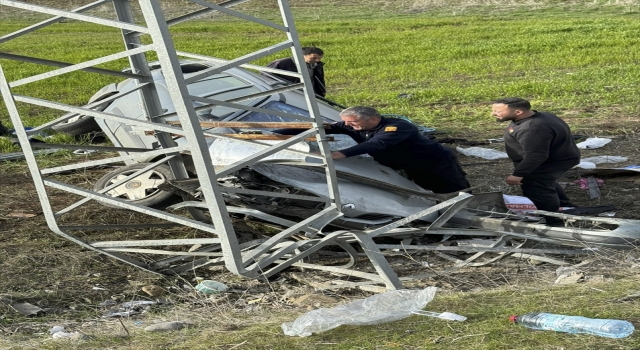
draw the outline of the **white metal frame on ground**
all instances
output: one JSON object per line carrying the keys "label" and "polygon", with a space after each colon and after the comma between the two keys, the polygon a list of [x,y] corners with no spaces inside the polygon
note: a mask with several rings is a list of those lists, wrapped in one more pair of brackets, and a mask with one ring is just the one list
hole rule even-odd
{"label": "white metal frame on ground", "polygon": [[[187,83],[239,66],[270,72],[283,72],[249,64],[255,60],[283,50],[290,50],[296,64],[305,66],[302,51],[288,1],[277,0],[283,24],[256,18],[229,8],[247,1],[231,0],[217,4],[200,0],[189,0],[203,8],[167,21],[158,0],[98,0],[72,10],[57,9],[16,1],[0,0],[0,5],[52,16],[46,20],[0,37],[0,58],[57,67],[47,72],[9,82],[0,64],[0,89],[32,176],[48,226],[55,233],[86,248],[94,250],[138,267],[155,272],[167,269],[183,271],[207,264],[216,259],[233,273],[251,278],[267,278],[287,267],[295,265],[341,272],[383,283],[389,289],[402,288],[402,283],[371,238],[427,214],[450,208],[459,209],[472,196],[464,194],[371,233],[341,231],[318,235],[324,226],[342,215],[336,176],[318,109],[309,74],[305,68],[301,74],[290,73],[300,78],[302,83],[286,89],[303,89],[311,119],[295,115],[288,116],[311,124],[310,129],[226,168],[214,170],[205,137],[217,137],[203,131],[186,87]],[[309,154],[323,161],[329,195],[323,210],[303,221],[291,222],[260,213],[250,213],[288,227],[268,239],[240,244],[228,213],[247,213],[247,209],[226,206],[216,179],[277,152],[310,136],[315,136],[321,151],[319,155]],[[114,147],[65,145],[50,145],[56,148],[91,149],[121,152],[119,156],[44,169],[37,160],[28,136],[70,118],[62,117],[25,132],[18,104],[34,105],[144,127],[155,132],[161,148],[156,150]],[[225,62],[221,67],[204,70],[185,81],[180,69],[179,57],[213,59],[205,55],[176,51],[169,27],[213,11],[218,11],[281,31],[286,39],[279,43]],[[62,103],[12,93],[16,87],[77,71],[139,79],[139,95],[144,102],[148,119],[143,121]],[[71,63],[2,52],[2,44],[13,39],[26,37],[39,29],[58,23],[66,18],[120,29],[125,50],[79,63]],[[188,179],[188,175],[181,156],[187,150],[194,161],[204,202],[187,204],[191,217],[141,206],[105,195],[107,191],[162,164],[168,164],[176,179]],[[100,191],[93,191],[52,179],[48,175],[100,165],[117,163],[151,155],[165,155],[161,159]],[[164,223],[131,225],[60,225],[60,218],[92,201],[162,219]],[[169,225],[184,225],[198,230],[200,237],[187,239],[123,240],[89,242],[71,234],[75,230],[135,230]],[[340,245],[354,258],[358,255],[347,241],[359,243],[377,271],[377,275],[353,270],[350,264],[342,268],[317,266],[302,260],[326,245]],[[181,125],[176,126],[154,121],[163,114],[147,62],[149,52],[157,55]],[[55,210],[50,202],[48,187],[83,197],[66,208]],[[127,57],[131,66],[131,72],[112,71],[94,66]],[[108,4],[115,10],[115,20],[84,13]],[[187,252],[158,247],[201,245],[200,249]],[[171,138],[172,133],[186,137],[188,146],[178,146]],[[290,240],[292,236],[303,231],[310,239],[301,241]],[[136,2],[144,21],[136,20],[134,8]],[[144,45],[139,38],[146,34],[152,43]],[[225,101],[206,100],[211,105]],[[143,261],[136,257],[142,255],[148,258]],[[150,256],[161,258],[150,262]],[[203,213],[209,212],[210,221]]]}
{"label": "white metal frame on ground", "polygon": [[[98,0],[72,10],[58,9],[16,1],[0,0],[0,5],[51,16],[51,18],[0,37],[0,58],[55,67],[48,72],[9,81],[0,64],[0,90],[33,179],[48,226],[55,233],[82,246],[152,272],[183,272],[211,264],[225,265],[230,272],[250,278],[265,279],[291,266],[321,270],[371,280],[367,282],[340,282],[337,287],[382,284],[388,289],[403,288],[401,280],[430,277],[434,274],[399,278],[379,249],[404,252],[429,251],[455,263],[452,270],[463,266],[482,266],[508,255],[524,258],[529,257],[556,264],[564,262],[531,253],[571,255],[592,253],[591,246],[627,249],[640,243],[638,220],[581,217],[559,213],[539,212],[566,220],[565,227],[550,227],[508,212],[492,210],[495,193],[471,195],[464,193],[380,227],[363,231],[358,230],[323,232],[325,225],[342,216],[337,178],[309,75],[305,68],[298,74],[250,64],[254,60],[289,49],[297,65],[304,65],[302,50],[287,0],[276,0],[283,24],[257,18],[231,9],[235,5],[249,1],[231,0],[216,4],[199,0],[189,0],[201,9],[166,20],[158,0]],[[291,75],[301,78],[301,83],[275,89],[269,93],[276,94],[288,89],[300,89],[304,91],[310,118],[279,112],[280,116],[291,117],[310,129],[221,169],[214,169],[205,137],[225,138],[230,136],[203,131],[192,101],[246,110],[272,112],[225,101],[189,96],[187,83],[239,66],[267,72]],[[265,191],[222,188],[217,180],[313,135],[320,146],[320,154],[304,154],[321,161],[326,175],[327,196],[323,198],[273,192],[267,193],[271,197],[309,199],[324,202],[323,209],[306,219],[296,222],[252,209],[229,206],[223,201],[223,194],[238,192],[260,196]],[[221,66],[200,71],[184,79],[178,57],[221,61],[206,55],[176,51],[169,27],[214,11],[218,11],[281,31],[286,40],[234,59],[223,61]],[[40,145],[55,149],[84,149],[120,152],[117,156],[47,168],[39,163],[29,139],[30,135],[77,116],[82,115],[137,126],[154,133],[161,148],[156,149],[76,145],[72,144]],[[83,62],[73,63],[4,52],[1,45],[67,19],[71,19],[117,28],[124,43],[124,50]],[[186,153],[193,159],[203,202],[186,201],[161,211],[106,195],[108,191],[164,164],[168,164],[176,180],[189,179],[183,158]],[[14,93],[17,87],[79,71],[137,79],[138,89],[117,94],[83,107]],[[97,191],[62,182],[51,175],[93,167],[151,158],[160,159]],[[122,224],[102,224],[79,222],[73,225],[63,224],[62,218],[94,202],[157,218],[156,223]],[[158,59],[180,124],[159,122],[163,113],[147,61],[147,54],[154,54]],[[174,226],[192,228],[189,238],[175,238],[165,234],[162,239],[121,239],[89,241],[85,238],[99,230],[126,232],[126,237],[135,237],[137,231]],[[230,215],[243,215],[285,227],[271,237],[240,241]],[[129,93],[139,94],[145,108],[147,120],[135,119],[91,109]],[[481,247],[453,246],[442,244],[412,245],[413,236],[435,235],[447,238],[454,236],[482,236],[495,238],[490,245]],[[30,105],[68,112],[64,116],[26,131],[18,107]],[[329,266],[313,263],[310,258],[318,251],[329,245],[338,245],[350,261],[341,266]],[[82,197],[67,207],[59,208],[51,203],[49,188]],[[355,270],[358,245],[371,262],[377,273]],[[127,58],[132,70],[118,71],[95,67],[101,64]],[[530,242],[575,246],[588,249],[530,249]],[[417,219],[434,213],[440,214],[435,221],[424,227],[405,227]],[[381,235],[403,239],[400,245],[376,244],[372,238]],[[95,16],[91,10],[113,6],[113,19]],[[464,261],[444,252],[448,251],[475,252]],[[172,135],[180,135],[188,141],[182,147],[174,142]],[[176,214],[178,208],[187,208],[189,216]],[[148,35],[150,43],[145,45],[140,38]],[[241,142],[257,143],[261,141],[246,139]],[[259,93],[245,98],[255,98],[266,93]],[[372,180],[348,177],[355,181]]]}

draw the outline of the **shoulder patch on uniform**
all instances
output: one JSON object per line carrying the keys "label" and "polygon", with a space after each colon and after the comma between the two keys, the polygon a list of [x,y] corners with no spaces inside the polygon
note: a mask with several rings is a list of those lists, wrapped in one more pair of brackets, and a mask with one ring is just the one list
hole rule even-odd
{"label": "shoulder patch on uniform", "polygon": [[389,126],[385,127],[384,131],[387,132],[392,132],[397,130],[397,127],[395,126]]}

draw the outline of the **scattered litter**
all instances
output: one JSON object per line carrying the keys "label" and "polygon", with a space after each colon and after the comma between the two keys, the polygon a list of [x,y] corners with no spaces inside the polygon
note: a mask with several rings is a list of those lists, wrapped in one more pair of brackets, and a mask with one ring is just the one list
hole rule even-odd
{"label": "scattered litter", "polygon": [[226,291],[229,287],[220,282],[215,281],[211,280],[203,280],[195,286],[195,289],[200,292],[204,294],[210,295],[211,294],[217,294]]}
{"label": "scattered litter", "polygon": [[588,162],[581,160],[579,164],[575,165],[574,168],[590,169],[594,169],[596,168],[596,164],[591,162]]}
{"label": "scattered litter", "polygon": [[456,147],[457,151],[467,156],[473,156],[491,160],[499,159],[508,158],[508,155],[504,152],[486,148],[478,147],[472,147],[466,148]]}
{"label": "scattered litter", "polygon": [[[515,214],[520,215],[525,215],[534,211],[537,209],[531,200],[526,197],[521,196],[509,195],[503,195],[504,200],[506,207],[510,210]],[[560,211],[564,211],[570,209],[574,209],[571,207],[560,207]]]}
{"label": "scattered litter", "polygon": [[148,301],[144,300],[142,301],[138,301],[126,302],[121,304],[115,308],[106,312],[102,317],[104,318],[113,317],[128,317],[145,312],[151,305],[158,303],[154,301]]}
{"label": "scattered litter", "polygon": [[96,150],[79,149],[75,150],[72,153],[76,155],[86,155],[97,152],[97,150]]}
{"label": "scattered litter", "polygon": [[103,318],[114,317],[129,317],[133,315],[139,314],[142,312],[134,310],[129,310],[131,311],[109,311],[102,316]]}
{"label": "scattered litter", "polygon": [[581,161],[588,162],[596,164],[612,163],[616,163],[623,162],[627,161],[629,159],[627,157],[619,156],[611,156],[605,155],[603,156],[597,156],[585,158],[581,159]]}
{"label": "scattered litter", "polygon": [[574,167],[586,169],[595,169],[597,164],[614,163],[623,162],[628,160],[628,157],[614,156],[597,156],[591,157],[581,159],[579,164]]}
{"label": "scattered litter", "polygon": [[616,213],[617,212],[603,212],[605,213],[600,213],[596,216],[603,217],[615,217]]}
{"label": "scattered litter", "polygon": [[6,215],[7,217],[24,218],[31,218],[36,216],[36,214],[33,214],[21,212],[13,212]]}
{"label": "scattered litter", "polygon": [[52,335],[53,338],[71,338],[80,339],[84,337],[85,336],[78,332],[71,332],[73,333],[65,332],[65,328],[62,326],[55,326],[48,330]]}
{"label": "scattered litter", "polygon": [[142,300],[140,301],[135,301],[122,303],[120,306],[122,308],[134,308],[140,306],[144,306],[156,304],[158,303],[155,301]]}
{"label": "scattered litter", "polygon": [[375,295],[329,309],[324,308],[315,310],[298,317],[295,321],[281,324],[285,335],[303,337],[335,328],[341,325],[370,325],[399,320],[411,315],[412,310],[419,310],[423,308],[434,298],[437,287],[428,287],[422,290],[395,290]]}
{"label": "scattered litter", "polygon": [[91,288],[93,289],[92,290],[104,291],[108,291],[107,289],[100,287],[95,286]]}
{"label": "scattered litter", "polygon": [[594,319],[578,316],[569,316],[557,314],[535,312],[519,316],[514,315],[510,317],[510,320],[529,328],[539,330],[553,330],[558,332],[577,333],[582,333],[611,338],[622,338],[630,336],[634,330],[634,326],[629,322],[621,320],[607,319]]}
{"label": "scattered litter", "polygon": [[150,285],[146,286],[142,286],[141,290],[152,297],[157,297],[161,296],[166,293],[165,289],[159,286],[155,285]]}
{"label": "scattered litter", "polygon": [[166,322],[155,324],[148,326],[144,329],[145,331],[154,332],[160,332],[173,331],[182,329],[187,325],[183,322],[177,321],[172,321],[170,322]]}
{"label": "scattered litter", "polygon": [[600,148],[612,141],[610,140],[612,139],[595,137],[593,138],[588,138],[584,141],[577,144],[578,149],[595,149]]}
{"label": "scattered litter", "polygon": [[55,326],[48,330],[52,334],[59,332],[64,332],[65,330],[66,329],[62,326]]}
{"label": "scattered litter", "polygon": [[460,321],[460,322],[464,321],[468,318],[454,313],[446,312],[441,313],[421,310],[412,310],[412,314],[427,316],[443,319],[453,321]]}
{"label": "scattered litter", "polygon": [[493,139],[488,139],[486,140],[490,143],[504,143],[504,138],[497,138]]}
{"label": "scattered litter", "polygon": [[559,267],[556,271],[557,278],[554,284],[571,284],[578,283],[578,281],[584,278],[584,274],[575,267],[573,266],[566,267]]}
{"label": "scattered litter", "polygon": [[18,312],[23,315],[28,316],[37,316],[46,312],[42,309],[34,305],[24,302],[26,303],[16,303],[10,304],[11,307]]}
{"label": "scattered litter", "polygon": [[[575,180],[574,183],[578,185],[580,189],[587,190],[589,189],[589,180],[586,178],[580,178],[579,180]],[[604,184],[604,181],[601,179],[595,179],[596,183],[599,185]]]}

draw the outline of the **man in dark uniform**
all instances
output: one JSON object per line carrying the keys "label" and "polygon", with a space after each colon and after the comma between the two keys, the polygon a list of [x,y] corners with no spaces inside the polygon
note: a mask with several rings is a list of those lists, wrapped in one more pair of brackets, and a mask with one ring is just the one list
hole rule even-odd
{"label": "man in dark uniform", "polygon": [[[384,118],[374,108],[362,106],[356,106],[343,110],[340,114],[342,121],[328,125],[326,130],[327,134],[346,134],[355,140],[358,144],[349,148],[332,152],[332,158],[337,159],[359,155],[367,153],[373,157],[375,161],[396,170],[404,170],[408,177],[421,187],[436,193],[450,193],[468,189],[470,186],[460,165],[452,151],[438,143],[422,136],[416,126],[405,120],[394,118]],[[301,129],[281,129],[273,132],[285,134],[299,133]]]}
{"label": "man in dark uniform", "polygon": [[[575,143],[568,125],[554,114],[532,110],[530,103],[526,100],[514,97],[493,101],[492,114],[499,122],[511,121],[504,134],[505,145],[508,156],[514,163],[514,172],[505,179],[508,185],[520,185],[524,195],[534,203],[537,209],[553,212],[558,212],[560,206],[572,206],[564,191],[557,181],[565,172],[580,162],[580,152]],[[559,219],[546,216],[547,223],[558,223]]]}
{"label": "man in dark uniform", "polygon": [[[314,93],[323,97],[326,95],[326,87],[323,68],[324,64],[321,60],[325,54],[320,48],[314,47],[303,47],[302,50],[304,59],[310,75],[313,86]],[[293,72],[298,72],[295,62],[292,58],[284,58],[282,59],[276,60],[268,64],[267,67],[290,71]],[[286,75],[274,74],[278,77],[293,83],[299,83],[300,79]]]}

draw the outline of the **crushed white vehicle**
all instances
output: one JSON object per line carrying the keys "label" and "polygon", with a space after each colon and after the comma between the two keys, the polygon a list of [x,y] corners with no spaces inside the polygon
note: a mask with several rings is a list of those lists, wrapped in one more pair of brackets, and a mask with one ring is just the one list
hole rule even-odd
{"label": "crushed white vehicle", "polygon": [[[113,20],[82,14],[104,3],[96,2],[70,11],[12,1],[6,5],[52,15],[48,19],[2,36],[6,42],[68,18],[121,29],[112,32],[123,40],[122,51],[77,62],[66,62],[64,57],[31,57],[29,52],[3,53],[3,58],[54,67],[23,78],[21,74],[6,75],[0,68],[0,90],[27,162],[50,231],[78,245],[151,272],[185,272],[209,265],[223,265],[232,273],[250,278],[267,279],[290,267],[317,269],[347,276],[341,287],[366,283],[382,284],[388,289],[401,289],[403,281],[385,258],[385,252],[428,250],[452,261],[454,267],[486,264],[507,256],[534,256],[547,262],[557,261],[548,255],[587,254],[603,248],[634,248],[640,240],[640,223],[634,220],[582,217],[549,212],[566,220],[566,227],[549,227],[531,218],[510,213],[505,207],[500,193],[435,195],[422,189],[390,169],[360,158],[333,161],[330,155],[331,144],[321,125],[339,119],[337,110],[313,96],[310,74],[290,72],[250,64],[286,50],[298,64],[305,61],[288,1],[279,0],[280,21],[263,20],[228,8],[239,2],[235,0],[216,5],[199,1],[198,10],[167,20],[157,1],[139,1],[139,8],[124,0],[115,2]],[[281,33],[282,41],[275,39],[259,49],[228,60],[211,58],[204,53],[177,52],[169,26],[218,10]],[[96,124],[114,145],[47,145],[51,148],[104,150],[103,157],[76,159],[75,163],[52,166],[35,158],[28,135],[49,127],[72,133],[96,130]],[[64,78],[67,73],[110,75],[128,80],[103,88],[84,106],[76,106],[58,95],[58,101],[14,93],[17,87],[50,78]],[[26,131],[18,104],[65,111],[62,117]],[[121,163],[126,164],[89,186],[58,174]],[[125,224],[119,215],[104,215],[109,222],[82,215],[67,215],[96,203],[131,211]],[[244,223],[243,219],[269,225],[274,231],[246,237],[235,225]],[[289,138],[265,134],[263,129],[295,127],[309,129]],[[107,63],[126,58],[132,69],[120,71],[105,68]],[[301,84],[287,85],[268,74],[286,74],[300,79]],[[175,193],[182,193],[184,201],[164,209],[161,204]],[[64,202],[50,200],[51,189],[69,194]],[[476,237],[487,237],[488,245],[466,244]],[[79,88],[83,80],[72,74],[68,83]],[[354,265],[366,256],[373,266]],[[147,56],[158,60],[158,65],[148,65]],[[180,58],[199,60],[180,64]],[[323,257],[332,258],[332,264],[324,264]],[[28,95],[39,89],[21,89]],[[22,77],[10,82],[10,76]]]}
{"label": "crushed white vehicle", "polygon": [[[435,251],[458,266],[486,264],[509,255],[524,257],[536,256],[551,262],[559,261],[540,255],[559,254],[588,254],[599,248],[629,249],[640,243],[640,232],[636,220],[576,216],[557,213],[544,213],[565,219],[565,227],[552,227],[531,216],[516,215],[506,208],[501,193],[437,195],[423,189],[390,168],[381,165],[366,156],[334,160],[340,204],[340,214],[320,225],[299,229],[310,242],[275,254],[270,246],[259,254],[291,258],[295,264],[346,272],[352,265],[338,268],[299,262],[303,258],[293,256],[321,252],[322,245],[313,242],[341,232],[357,232],[370,238],[385,237],[394,239],[395,243],[370,241],[380,249],[394,249]],[[290,124],[296,120],[285,117],[281,113],[294,113],[308,118],[303,92],[296,90],[289,90],[280,94],[258,95],[282,86],[277,79],[236,68],[188,85],[191,94],[202,97],[202,103],[195,105],[202,126],[208,133],[207,145],[214,168],[221,169],[231,167],[279,142],[269,140],[273,135],[267,129],[277,128],[278,123]],[[330,195],[322,162],[311,155],[318,152],[318,142],[305,140],[216,179],[230,212],[237,217],[286,228],[326,210]],[[205,207],[197,178],[175,180],[167,166],[157,166],[132,178],[127,177],[156,162],[161,156],[130,164],[110,172],[97,182],[94,189],[113,197],[144,205],[159,207],[177,193],[189,200],[173,205],[169,209]],[[97,123],[114,144],[125,147],[159,148],[154,133],[139,127],[98,119]],[[92,99],[100,100],[116,91],[125,92],[125,96],[100,107],[103,111],[123,115],[129,118],[145,118],[135,94],[126,94],[126,90],[136,88],[135,80],[106,87]],[[167,93],[159,90],[164,113],[159,119],[170,124],[178,121]],[[217,62],[188,62],[181,66],[186,78],[199,71],[215,67]],[[245,103],[249,111],[206,104],[206,98],[213,98]],[[267,277],[294,263],[272,258],[262,277]],[[339,111],[328,104],[319,102],[323,119],[328,122],[339,120]],[[346,238],[338,244],[353,262],[357,259],[359,252],[351,246],[354,240]],[[338,135],[329,144],[334,151],[348,146],[353,140]],[[197,264],[225,264],[224,258],[203,258]],[[490,238],[489,244],[484,246],[465,244],[479,237]],[[250,249],[264,240],[239,239],[239,243]],[[158,86],[163,86],[161,70],[152,70]],[[181,266],[166,264],[166,270],[182,271],[190,262]],[[272,114],[256,110],[251,112],[251,106],[272,110]],[[446,253],[454,251],[469,254],[464,258]],[[185,140],[174,138],[179,145]],[[183,157],[188,159],[189,153],[184,151]],[[187,167],[196,176],[194,167]]]}

